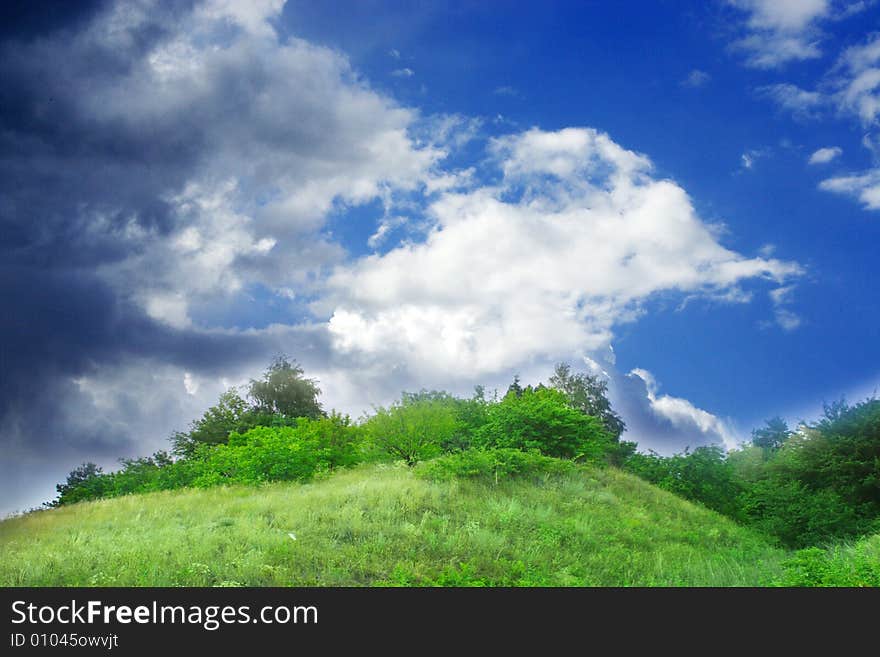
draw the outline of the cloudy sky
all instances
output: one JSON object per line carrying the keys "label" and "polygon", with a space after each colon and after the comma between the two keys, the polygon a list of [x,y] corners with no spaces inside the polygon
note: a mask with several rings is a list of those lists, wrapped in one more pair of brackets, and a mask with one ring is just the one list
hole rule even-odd
{"label": "cloudy sky", "polygon": [[667,453],[711,442],[734,446],[766,417],[815,418],[824,400],[869,395],[880,382],[876,264],[880,245],[880,5],[867,0],[720,0],[704,3],[436,3],[248,1],[132,2],[6,3],[0,36],[0,278],[5,308],[0,323],[0,513],[34,506],[54,496],[54,484],[85,459],[111,468],[118,457],[150,454],[212,404],[223,390],[259,374],[275,354],[287,353],[321,381],[323,405],[358,415],[408,389],[443,388],[466,395],[476,383],[504,390],[515,373],[531,384],[547,379],[556,361],[608,377],[613,400],[640,446]]}

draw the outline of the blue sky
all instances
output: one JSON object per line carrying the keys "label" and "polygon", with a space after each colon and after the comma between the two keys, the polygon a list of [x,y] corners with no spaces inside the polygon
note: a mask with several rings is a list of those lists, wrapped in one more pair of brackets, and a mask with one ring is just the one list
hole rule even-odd
{"label": "blue sky", "polygon": [[[697,303],[677,313],[675,299],[629,327],[616,340],[618,357],[625,368],[640,366],[661,374],[664,384],[704,406],[754,425],[774,413],[798,414],[821,411],[821,401],[843,394],[868,394],[879,381],[880,351],[875,261],[880,243],[878,216],[851,201],[817,189],[830,172],[870,169],[875,159],[861,141],[871,131],[851,116],[804,117],[781,109],[760,88],[780,83],[815,88],[846,48],[862,45],[880,26],[880,13],[875,3],[844,17],[845,5],[827,3],[827,17],[820,11],[815,22],[821,55],[764,68],[747,65],[748,54],[735,48],[752,13],[747,5],[657,2],[626,6],[619,3],[462,3],[450,12],[437,3],[416,13],[400,3],[369,3],[327,11],[292,2],[284,15],[308,37],[346,51],[377,87],[428,112],[455,112],[483,118],[490,133],[537,126],[547,130],[586,125],[608,132],[617,142],[650,156],[660,174],[674,179],[686,189],[703,217],[727,225],[726,245],[751,253],[768,244],[809,269],[793,295],[801,324],[795,331],[759,328],[772,312],[768,302],[722,307]],[[835,145],[844,151],[831,167],[807,164],[814,150]],[[389,25],[387,32],[368,30],[364,24]],[[743,167],[743,154],[753,159],[752,168]],[[410,69],[412,76],[394,76],[400,69]]]}
{"label": "blue sky", "polygon": [[15,312],[4,319],[2,340],[3,512],[51,498],[54,483],[85,459],[111,467],[117,457],[149,454],[208,407],[226,387],[246,382],[282,351],[322,381],[324,404],[357,415],[414,387],[445,388],[464,395],[476,383],[503,389],[517,372],[529,383],[544,380],[560,359],[608,378],[613,399],[640,446],[668,452],[711,442],[734,445],[772,414],[811,420],[827,399],[864,397],[880,385],[876,264],[880,233],[880,3],[824,0],[602,3],[379,3],[96,2],[50,13],[39,3],[12,7],[2,34],[2,157],[3,290]]}

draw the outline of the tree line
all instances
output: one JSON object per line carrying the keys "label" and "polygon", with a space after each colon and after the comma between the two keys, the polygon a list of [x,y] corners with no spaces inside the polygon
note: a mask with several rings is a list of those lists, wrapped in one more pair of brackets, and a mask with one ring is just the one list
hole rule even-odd
{"label": "tree line", "polygon": [[285,480],[304,481],[336,469],[373,461],[402,461],[410,466],[446,454],[466,454],[462,469],[494,459],[498,468],[536,467],[553,468],[544,460],[519,458],[513,451],[578,462],[621,464],[636,446],[619,439],[626,426],[607,401],[607,383],[595,376],[573,373],[567,364],[559,364],[547,384],[522,387],[517,377],[504,395],[488,398],[484,388],[477,385],[472,396],[463,399],[442,391],[404,392],[398,400],[357,421],[334,411],[327,413],[319,403],[320,387],[296,362],[282,356],[275,359],[259,379],[252,379],[244,392],[231,388],[185,431],[176,432],[170,437],[171,449],[136,459],[122,459],[120,469],[107,473],[91,462],[74,469],[57,488],[58,496],[49,506],[60,506],[86,500],[185,487],[205,487],[231,483],[250,484]]}
{"label": "tree line", "polygon": [[106,473],[90,462],[75,469],[57,488],[58,495],[50,507],[86,500],[166,489],[289,480],[305,481],[337,469],[374,461],[401,461],[410,466],[432,460],[426,472],[472,476],[558,470],[558,461],[623,468],[667,490],[755,528],[788,547],[806,547],[880,531],[880,400],[873,398],[850,406],[844,400],[825,406],[821,420],[791,429],[781,417],[773,418],[752,433],[751,442],[728,451],[718,446],[705,446],[670,456],[636,452],[637,443],[621,439],[626,427],[608,399],[605,379],[576,371],[560,362],[546,383],[523,386],[517,376],[503,395],[489,395],[478,385],[470,397],[458,397],[443,391],[404,392],[397,401],[357,420],[321,407],[319,385],[294,361],[282,356],[275,359],[260,378],[251,380],[244,391],[229,389],[189,429],[172,434],[170,451],[160,451],[149,457],[122,460],[120,470]]}

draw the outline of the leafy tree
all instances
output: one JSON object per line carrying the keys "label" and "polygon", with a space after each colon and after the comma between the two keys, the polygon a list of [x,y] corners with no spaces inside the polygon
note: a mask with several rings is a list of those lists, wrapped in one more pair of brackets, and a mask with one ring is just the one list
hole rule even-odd
{"label": "leafy tree", "polygon": [[354,465],[362,460],[361,447],[361,441],[362,430],[354,424],[349,416],[332,411],[328,416],[312,420],[307,418],[300,419],[296,427],[296,434],[319,451],[318,456],[320,462],[330,469]]}
{"label": "leafy tree", "polygon": [[253,425],[253,412],[234,387],[221,394],[217,404],[209,408],[200,419],[193,422],[188,432],[175,432],[171,437],[172,449],[173,453],[180,456],[191,455],[197,445],[204,444],[212,445],[226,443],[231,432],[244,432]]}
{"label": "leafy tree", "polygon": [[802,462],[805,473],[814,486],[833,489],[850,504],[861,509],[864,514],[880,516],[880,398],[871,398],[851,406],[843,401],[825,407],[825,415],[821,420],[805,429],[806,435],[814,438],[811,442],[814,448],[803,453]]}
{"label": "leafy tree", "polygon": [[789,428],[785,420],[779,415],[765,421],[765,426],[752,431],[752,444],[757,447],[767,450],[777,450],[790,438],[793,432]]}
{"label": "leafy tree", "polygon": [[455,405],[457,425],[453,439],[442,445],[444,451],[459,450],[467,449],[473,445],[479,431],[488,421],[490,404],[486,397],[484,387],[479,385],[474,388],[473,395],[468,399],[455,399]]}
{"label": "leafy tree", "polygon": [[526,387],[518,397],[514,392],[509,393],[499,402],[489,406],[487,420],[477,433],[477,446],[511,448],[529,450],[536,449],[548,456],[575,459],[598,460],[607,455],[612,447],[612,441],[599,419],[582,413],[571,407],[562,391],[546,388],[532,389]]}
{"label": "leafy tree", "polygon": [[524,390],[520,382],[520,378],[519,374],[515,374],[513,382],[509,386],[507,390],[506,395],[514,395],[517,397],[521,397]]}
{"label": "leafy tree", "polygon": [[613,410],[607,395],[607,381],[597,376],[584,373],[573,373],[569,364],[559,363],[555,366],[554,373],[548,381],[551,387],[564,393],[570,405],[586,415],[598,417],[607,431],[615,440],[619,439],[625,429],[625,424],[621,417]]}
{"label": "leafy tree", "polygon": [[290,418],[305,417],[315,419],[326,415],[317,399],[321,392],[316,380],[305,378],[303,369],[294,361],[289,361],[286,356],[278,356],[268,368],[260,380],[251,379],[248,396],[254,401],[254,409],[261,412],[281,415]]}
{"label": "leafy tree", "polygon": [[86,462],[75,468],[68,475],[65,482],[55,486],[59,497],[48,506],[59,506],[86,500],[96,499],[103,496],[106,490],[106,476],[102,474],[102,468],[94,463]]}
{"label": "leafy tree", "polygon": [[411,466],[420,461],[441,453],[442,445],[450,441],[454,435],[457,427],[456,413],[451,404],[445,399],[403,394],[401,400],[386,408],[380,407],[375,409],[375,414],[364,423],[364,429],[371,443],[384,454],[401,459]]}
{"label": "leafy tree", "polygon": [[427,390],[423,389],[418,392],[402,392],[402,400],[406,403],[413,403],[423,401],[431,401],[448,407],[454,415],[456,420],[455,429],[450,437],[441,441],[441,450],[445,452],[465,450],[472,445],[476,431],[486,422],[489,403],[485,395],[485,389],[479,385],[474,388],[474,394],[468,399],[458,398],[445,391]]}

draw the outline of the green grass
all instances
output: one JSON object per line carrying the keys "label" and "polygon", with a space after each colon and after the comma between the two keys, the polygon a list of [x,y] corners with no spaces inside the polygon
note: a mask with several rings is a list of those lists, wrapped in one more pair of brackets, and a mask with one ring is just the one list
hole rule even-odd
{"label": "green grass", "polygon": [[866,537],[858,541],[830,546],[824,549],[814,547],[797,551],[792,557],[783,563],[784,573],[778,584],[785,586],[880,587],[880,534]]}
{"label": "green grass", "polygon": [[769,545],[763,538],[717,514],[684,501],[633,476],[614,469],[582,470],[535,479],[520,478],[499,482],[424,480],[405,467],[371,464],[311,483],[169,491],[83,503],[9,519],[0,523],[0,586],[61,586],[65,585],[174,586],[262,585],[283,586],[466,585],[581,586],[715,586],[758,585],[780,580],[785,553]]}

